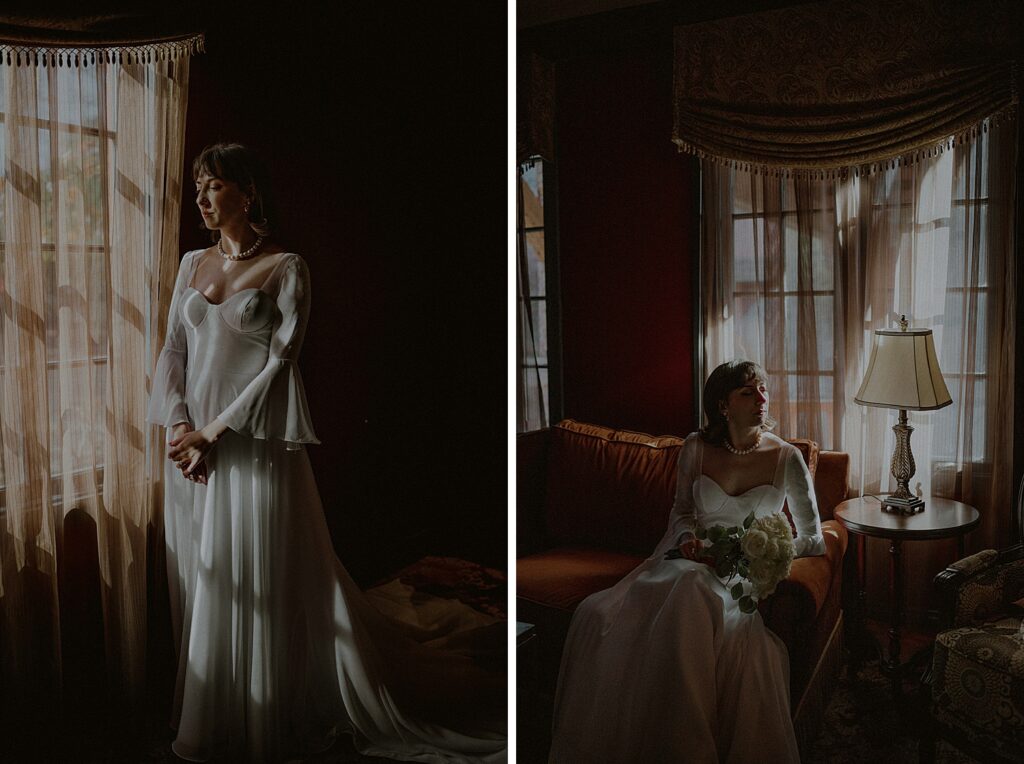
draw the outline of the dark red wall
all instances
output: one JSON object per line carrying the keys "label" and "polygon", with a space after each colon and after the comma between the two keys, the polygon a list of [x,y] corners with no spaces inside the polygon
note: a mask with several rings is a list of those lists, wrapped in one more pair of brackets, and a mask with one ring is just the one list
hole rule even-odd
{"label": "dark red wall", "polygon": [[[504,6],[467,1],[434,5],[376,1],[319,4],[315,13],[299,13],[285,3],[207,17],[207,52],[193,59],[185,146],[188,163],[208,143],[227,139],[252,145],[268,161],[282,212],[279,242],[307,258],[313,284],[312,312],[301,363],[314,422],[322,444],[309,449],[336,548],[354,575],[369,578],[422,553],[462,553],[504,567],[506,528],[506,219],[506,34]],[[188,195],[180,229],[182,250],[209,245]]]}
{"label": "dark red wall", "polygon": [[693,186],[697,168],[691,158],[678,154],[672,139],[672,51],[669,37],[661,43],[633,50],[566,57],[556,62],[559,229],[565,415],[580,420],[660,434],[687,434],[697,426],[693,413],[691,262],[698,211]]}

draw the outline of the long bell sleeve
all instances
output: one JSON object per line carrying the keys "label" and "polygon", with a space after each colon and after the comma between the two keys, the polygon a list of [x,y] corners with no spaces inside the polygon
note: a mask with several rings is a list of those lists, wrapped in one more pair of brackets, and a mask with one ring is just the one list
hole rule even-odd
{"label": "long bell sleeve", "polygon": [[790,513],[797,532],[794,544],[797,557],[821,555],[825,553],[825,545],[811,476],[799,450],[793,447],[786,458],[785,471],[785,487]]}
{"label": "long bell sleeve", "polygon": [[675,496],[670,516],[669,534],[674,540],[672,545],[677,546],[687,539],[695,537],[695,509],[693,491],[693,484],[697,476],[698,450],[701,446],[698,433],[693,433],[685,440],[677,461],[677,476]]}
{"label": "long bell sleeve", "polygon": [[185,379],[187,360],[187,347],[185,330],[181,320],[180,307],[182,298],[186,289],[196,251],[190,251],[182,258],[175,283],[168,317],[165,341],[152,376],[152,385],[147,412],[147,422],[169,427],[183,422],[195,427],[188,409],[185,394]]}
{"label": "long bell sleeve", "polygon": [[283,266],[276,302],[279,316],[270,344],[267,362],[263,369],[216,418],[237,433],[259,439],[280,439],[292,444],[321,442],[315,436],[297,361],[309,315],[310,291],[308,270],[302,257],[292,254]]}

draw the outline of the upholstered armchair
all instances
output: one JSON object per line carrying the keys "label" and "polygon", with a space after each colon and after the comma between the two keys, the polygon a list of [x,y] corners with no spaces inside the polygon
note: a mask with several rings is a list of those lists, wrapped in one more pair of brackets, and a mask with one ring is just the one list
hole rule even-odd
{"label": "upholstered armchair", "polygon": [[[1024,635],[1020,634],[1023,612],[1020,601],[1024,596],[1024,542],[1003,551],[985,550],[954,563],[935,578],[940,593],[945,629],[936,636],[931,673],[931,710],[933,732],[974,757],[984,761],[1020,762],[1024,757]],[[1017,503],[1017,528],[1021,529],[1021,514],[1024,509],[1024,484],[1022,480]],[[923,759],[928,760],[934,752],[934,736],[922,747]]]}

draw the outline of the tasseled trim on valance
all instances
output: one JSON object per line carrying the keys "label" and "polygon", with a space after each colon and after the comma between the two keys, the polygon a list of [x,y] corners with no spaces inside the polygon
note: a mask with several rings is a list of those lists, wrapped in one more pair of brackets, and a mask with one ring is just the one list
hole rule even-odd
{"label": "tasseled trim on valance", "polygon": [[915,164],[919,161],[936,157],[948,150],[971,143],[980,135],[1016,117],[1016,102],[1001,111],[937,143],[883,160],[854,166],[827,167],[794,167],[773,165],[719,156],[709,153],[679,139],[674,140],[680,153],[686,153],[708,162],[755,175],[779,178],[804,178],[812,180],[844,180],[851,176],[861,177]]}
{"label": "tasseled trim on valance", "polygon": [[20,44],[0,42],[0,64],[10,66],[85,67],[99,63],[130,65],[180,59],[205,51],[205,39],[203,34],[196,34],[181,38],[125,45],[78,46],[74,47],[25,46]]}

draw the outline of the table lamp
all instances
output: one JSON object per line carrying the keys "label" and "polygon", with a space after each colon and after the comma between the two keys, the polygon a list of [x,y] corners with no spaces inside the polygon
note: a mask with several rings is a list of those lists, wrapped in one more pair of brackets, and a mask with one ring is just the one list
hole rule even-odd
{"label": "table lamp", "polygon": [[909,481],[916,469],[910,445],[913,427],[908,424],[907,410],[927,411],[942,408],[953,402],[945,384],[937,361],[931,329],[909,329],[905,315],[900,317],[900,330],[876,330],[868,368],[854,401],[860,405],[899,409],[898,423],[892,428],[896,436],[896,444],[891,463],[891,472],[897,483],[897,490],[882,500],[882,511],[911,514],[925,510],[925,501],[909,492]]}

